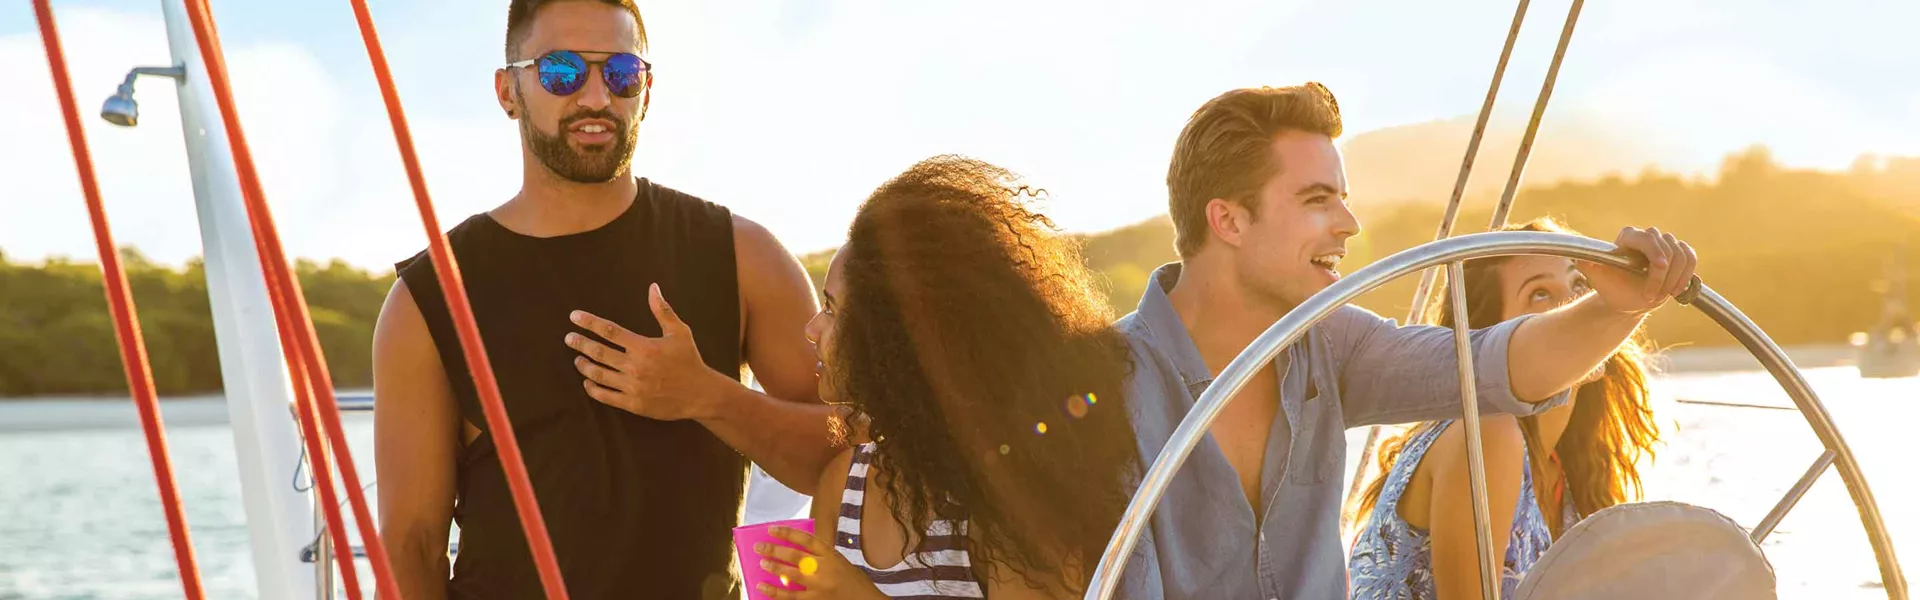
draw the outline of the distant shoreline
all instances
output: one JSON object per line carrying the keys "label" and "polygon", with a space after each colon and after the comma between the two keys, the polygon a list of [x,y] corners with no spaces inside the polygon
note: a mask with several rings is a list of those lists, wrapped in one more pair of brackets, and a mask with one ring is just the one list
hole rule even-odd
{"label": "distant shoreline", "polygon": [[[1660,354],[1656,361],[1658,372],[1678,374],[1762,370],[1763,366],[1744,348],[1736,346],[1690,347],[1670,347]],[[1848,344],[1807,344],[1783,348],[1795,365],[1803,369],[1848,366],[1855,365],[1858,349]]]}
{"label": "distant shoreline", "polygon": [[[1658,373],[1681,374],[1762,370],[1762,365],[1743,348],[1734,346],[1696,347],[1670,347],[1656,357],[1654,365]],[[1855,365],[1856,348],[1845,344],[1794,345],[1785,349],[1795,364],[1804,369]],[[72,394],[19,397],[0,396],[0,406],[14,406],[28,404],[81,406],[93,404],[103,405],[129,402],[129,396],[105,394]],[[162,397],[163,405],[222,404],[223,394],[216,391]],[[372,394],[370,389],[344,389],[337,392],[343,396]],[[9,426],[7,415],[18,411],[0,412],[0,431],[16,430]],[[166,413],[170,419],[174,409],[168,409]],[[182,408],[182,412],[192,411]]]}
{"label": "distant shoreline", "polygon": [[[1678,346],[1668,348],[1657,357],[1655,363],[1658,372],[1675,374],[1762,370],[1762,365],[1743,348],[1735,346],[1720,346],[1706,347]],[[1846,344],[1809,344],[1787,347],[1786,351],[1795,364],[1803,368],[1816,368],[1855,365],[1857,348]],[[16,397],[0,396],[0,405],[23,402],[90,403],[128,402],[129,396],[97,393]],[[218,400],[224,397],[218,390],[162,397],[163,404],[199,400]],[[371,389],[344,389],[337,392],[343,395],[371,395]],[[6,423],[0,419],[0,431],[6,430]]]}
{"label": "distant shoreline", "polygon": [[[0,434],[19,433],[93,431],[115,431],[139,428],[138,415],[127,397],[92,395],[74,395],[24,398],[0,398]],[[164,397],[161,406],[162,423],[169,429],[192,427],[225,427],[230,423],[226,403],[223,394],[214,393]],[[343,416],[349,422],[371,419],[367,413],[350,413]],[[341,395],[367,395],[371,390],[340,390]]]}
{"label": "distant shoreline", "polygon": [[[0,396],[0,404],[19,402],[94,403],[123,402],[130,402],[130,396],[86,393],[58,394],[27,396]],[[220,391],[205,391],[174,395],[164,395],[159,398],[164,403],[173,403],[199,401],[215,401],[224,399],[224,393]],[[372,389],[341,389],[335,391],[338,396],[360,396],[371,395]]]}

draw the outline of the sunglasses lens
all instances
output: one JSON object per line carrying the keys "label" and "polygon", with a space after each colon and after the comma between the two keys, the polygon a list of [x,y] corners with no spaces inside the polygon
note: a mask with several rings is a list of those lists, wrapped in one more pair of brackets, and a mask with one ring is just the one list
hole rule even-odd
{"label": "sunglasses lens", "polygon": [[571,51],[557,51],[543,56],[537,64],[537,71],[542,87],[552,94],[563,96],[571,95],[580,89],[588,71],[588,66],[582,57]]}
{"label": "sunglasses lens", "polygon": [[619,97],[630,98],[637,96],[643,91],[647,68],[644,62],[637,55],[621,53],[609,57],[603,67],[603,73],[610,91]]}

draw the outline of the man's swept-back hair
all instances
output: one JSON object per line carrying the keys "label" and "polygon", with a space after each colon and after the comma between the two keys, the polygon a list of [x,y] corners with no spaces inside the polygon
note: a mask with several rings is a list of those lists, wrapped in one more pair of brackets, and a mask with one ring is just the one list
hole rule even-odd
{"label": "man's swept-back hair", "polygon": [[1276,136],[1289,131],[1302,131],[1337,138],[1342,132],[1341,116],[1334,95],[1321,83],[1309,82],[1300,86],[1244,88],[1230,91],[1209,100],[1191,116],[1177,140],[1167,177],[1170,215],[1176,231],[1176,248],[1182,257],[1191,257],[1203,247],[1210,231],[1205,207],[1215,198],[1236,202],[1257,214],[1256,193],[1279,169],[1269,148]]}
{"label": "man's swept-back hair", "polygon": [[624,9],[630,13],[636,22],[639,48],[644,51],[647,46],[646,29],[638,8],[633,0],[511,0],[507,22],[505,45],[505,55],[507,62],[514,62],[526,58],[519,55],[519,46],[525,41],[532,23],[539,10],[547,5],[569,1],[591,1]]}

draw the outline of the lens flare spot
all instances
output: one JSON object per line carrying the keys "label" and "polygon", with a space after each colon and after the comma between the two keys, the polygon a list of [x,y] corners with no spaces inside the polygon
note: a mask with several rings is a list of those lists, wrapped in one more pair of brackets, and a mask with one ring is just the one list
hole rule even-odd
{"label": "lens flare spot", "polygon": [[998,450],[1001,455],[1007,455],[1010,451],[1010,447],[1005,444],[1000,445]]}
{"label": "lens flare spot", "polygon": [[1082,395],[1068,398],[1065,404],[1065,408],[1068,415],[1075,419],[1084,418],[1089,411],[1089,406],[1085,400],[1086,396]]}
{"label": "lens flare spot", "polygon": [[798,570],[804,575],[812,575],[818,571],[819,567],[818,560],[812,556],[806,556],[801,559],[797,566]]}
{"label": "lens flare spot", "polygon": [[1047,424],[1043,421],[1035,423],[1037,424],[1034,427],[1035,432],[1040,435],[1043,435],[1047,433],[1048,428]]}
{"label": "lens flare spot", "polygon": [[1089,393],[1085,395],[1085,402],[1089,407],[1097,403],[1097,395],[1093,393]]}

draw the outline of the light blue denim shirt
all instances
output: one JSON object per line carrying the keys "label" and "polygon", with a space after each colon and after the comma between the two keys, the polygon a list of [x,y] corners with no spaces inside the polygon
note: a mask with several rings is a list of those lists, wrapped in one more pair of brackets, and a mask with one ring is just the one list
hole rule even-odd
{"label": "light blue denim shirt", "polygon": [[[1352,305],[1338,310],[1281,354],[1280,408],[1270,429],[1261,477],[1263,504],[1253,508],[1244,497],[1235,472],[1209,433],[1175,476],[1152,517],[1123,578],[1123,598],[1179,600],[1312,598],[1346,599],[1348,580],[1340,530],[1346,428],[1459,417],[1458,370],[1451,328],[1402,325]],[[1179,263],[1157,268],[1135,312],[1121,319],[1116,326],[1129,338],[1135,370],[1126,390],[1144,470],[1159,454],[1172,433],[1214,378],[1166,296],[1181,275]],[[1522,402],[1511,393],[1507,368],[1508,341],[1525,317],[1472,333],[1478,400],[1485,413],[1531,414],[1566,402],[1565,392],[1537,405]]]}

